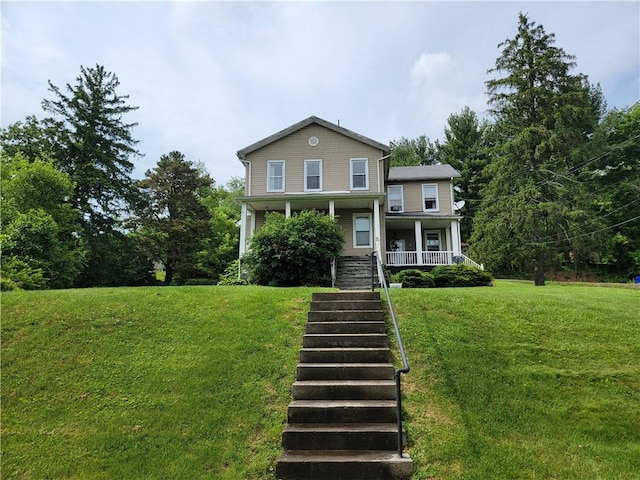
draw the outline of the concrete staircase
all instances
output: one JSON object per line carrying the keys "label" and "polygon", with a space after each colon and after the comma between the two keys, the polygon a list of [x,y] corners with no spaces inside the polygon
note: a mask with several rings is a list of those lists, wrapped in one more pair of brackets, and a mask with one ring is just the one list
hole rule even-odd
{"label": "concrete staircase", "polygon": [[371,256],[343,256],[338,259],[337,265],[335,286],[342,290],[364,290],[371,289]]}
{"label": "concrete staircase", "polygon": [[338,293],[314,293],[312,299],[297,371],[297,378],[292,387],[293,400],[288,407],[288,423],[283,433],[282,444],[286,452],[277,459],[276,478],[301,480],[324,479],[408,480],[413,472],[413,463],[406,453],[401,457],[397,453],[398,442],[397,431],[396,389],[382,305],[378,292],[342,292]]}

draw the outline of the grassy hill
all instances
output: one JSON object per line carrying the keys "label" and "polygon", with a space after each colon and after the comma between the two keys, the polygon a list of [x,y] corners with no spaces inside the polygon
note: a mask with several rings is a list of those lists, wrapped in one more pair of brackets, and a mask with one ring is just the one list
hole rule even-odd
{"label": "grassy hill", "polygon": [[[280,440],[311,293],[318,289],[279,289],[263,287],[159,287],[2,293],[2,478],[273,479],[274,461],[280,451]],[[640,467],[640,290],[552,284],[538,289],[523,283],[499,281],[496,288],[412,290],[392,291],[412,369],[404,379],[405,404],[411,454],[417,467],[415,479],[497,478],[633,478]]]}

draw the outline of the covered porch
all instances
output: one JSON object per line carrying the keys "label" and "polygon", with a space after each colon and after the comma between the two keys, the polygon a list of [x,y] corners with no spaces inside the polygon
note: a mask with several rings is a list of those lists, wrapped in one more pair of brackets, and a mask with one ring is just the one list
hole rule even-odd
{"label": "covered porch", "polygon": [[386,253],[384,258],[388,267],[415,267],[464,264],[482,269],[484,267],[462,253],[460,245],[460,228],[458,216],[417,215],[413,216],[404,215],[400,216],[386,215]]}

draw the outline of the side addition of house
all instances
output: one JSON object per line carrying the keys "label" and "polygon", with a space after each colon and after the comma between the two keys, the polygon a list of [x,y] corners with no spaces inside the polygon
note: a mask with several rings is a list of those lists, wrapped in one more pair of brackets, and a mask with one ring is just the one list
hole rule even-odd
{"label": "side addition of house", "polygon": [[390,168],[390,150],[388,146],[325,120],[312,116],[238,151],[237,156],[245,167],[245,195],[238,198],[242,213],[240,228],[240,258],[247,251],[252,234],[264,224],[266,212],[277,211],[289,216],[299,211],[314,209],[336,217],[345,234],[344,258],[365,257],[375,250],[385,264],[393,269],[437,266],[463,262],[478,265],[462,254],[459,222],[461,217],[455,211],[453,179],[461,174],[448,165]]}

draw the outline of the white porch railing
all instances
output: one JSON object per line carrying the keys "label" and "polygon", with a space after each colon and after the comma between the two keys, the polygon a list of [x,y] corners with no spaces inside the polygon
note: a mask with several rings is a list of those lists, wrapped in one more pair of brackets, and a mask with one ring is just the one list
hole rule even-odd
{"label": "white porch railing", "polygon": [[[413,266],[422,265],[427,266],[450,265],[454,264],[454,251],[424,251],[420,252],[412,251],[394,251],[386,253],[386,264],[389,266]],[[483,265],[479,264],[465,255],[462,254],[458,256],[462,259],[463,264],[484,270]],[[417,262],[419,258],[422,262]]]}

